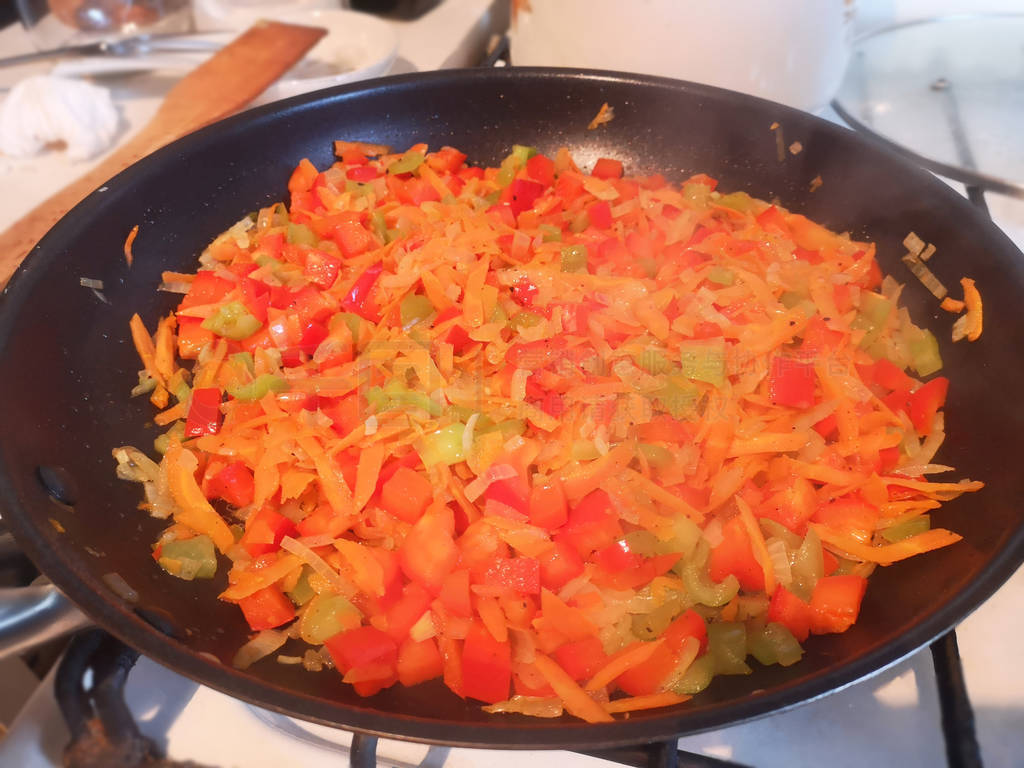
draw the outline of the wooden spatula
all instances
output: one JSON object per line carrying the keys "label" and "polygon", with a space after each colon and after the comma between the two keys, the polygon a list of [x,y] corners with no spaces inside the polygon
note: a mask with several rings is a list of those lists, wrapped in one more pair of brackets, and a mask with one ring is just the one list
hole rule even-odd
{"label": "wooden spatula", "polygon": [[291,67],[327,33],[325,29],[272,22],[259,22],[187,75],[171,89],[152,120],[133,137],[103,160],[99,165],[33,209],[0,235],[0,286],[4,285],[33,246],[68,211],[104,182],[143,157],[176,139],[233,113],[251,101]]}

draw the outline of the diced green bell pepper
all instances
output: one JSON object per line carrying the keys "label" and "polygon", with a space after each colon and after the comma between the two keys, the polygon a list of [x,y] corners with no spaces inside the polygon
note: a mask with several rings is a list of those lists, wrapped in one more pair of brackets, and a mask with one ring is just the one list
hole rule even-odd
{"label": "diced green bell pepper", "polygon": [[926,514],[920,516],[881,530],[881,536],[890,542],[896,542],[907,538],[930,530],[930,516]]}
{"label": "diced green bell pepper", "polygon": [[457,463],[465,459],[462,442],[465,426],[461,423],[455,423],[437,430],[420,438],[416,444],[416,448],[424,465],[428,467],[442,463],[450,465]]}
{"label": "diced green bell pepper", "polygon": [[[694,660],[683,675],[672,687],[673,692],[682,695],[694,695],[706,689],[713,679],[715,672],[715,660],[710,654],[706,654]],[[699,186],[707,188],[703,185],[694,185]]]}
{"label": "diced green bell pepper", "polygon": [[749,674],[753,671],[746,662],[747,650],[747,639],[746,626],[740,622],[711,622],[708,626],[708,653],[714,660],[714,668],[715,674],[733,675],[738,674]]}
{"label": "diced green bell pepper", "polygon": [[300,631],[302,639],[313,645],[319,645],[329,638],[352,626],[352,622],[358,622],[362,615],[354,605],[342,596],[325,592],[312,598],[303,612],[300,622]]}
{"label": "diced green bell pepper", "polygon": [[761,664],[767,665],[778,664],[785,667],[797,663],[803,655],[803,649],[788,628],[778,623],[772,622],[759,629],[747,631],[747,646],[749,653],[755,657]]}
{"label": "diced green bell pepper", "polygon": [[727,194],[721,195],[716,202],[719,205],[727,207],[738,211],[742,213],[747,213],[753,208],[754,202],[753,198],[747,193],[741,191],[737,191]]}
{"label": "diced green bell pepper", "polygon": [[304,566],[301,574],[294,587],[286,592],[288,596],[296,606],[301,606],[307,603],[317,594],[309,584],[308,578],[312,570],[308,566]]}
{"label": "diced green bell pepper", "polygon": [[261,328],[263,324],[247,310],[244,304],[239,301],[233,301],[219,307],[215,313],[202,322],[202,328],[209,330],[218,335],[236,341],[246,339]]}
{"label": "diced green bell pepper", "polygon": [[291,244],[313,246],[317,245],[319,239],[312,229],[306,225],[289,222],[287,229],[286,236],[287,242]]}
{"label": "diced green bell pepper", "polygon": [[423,162],[425,157],[422,152],[406,151],[401,158],[393,163],[388,168],[388,173],[394,175],[415,172]]}
{"label": "diced green bell pepper", "polygon": [[260,400],[270,392],[282,392],[288,390],[288,383],[283,377],[273,374],[262,374],[254,380],[245,384],[228,387],[228,394],[238,400],[245,401],[251,401]]}
{"label": "diced green bell pepper", "polygon": [[163,544],[157,563],[168,573],[185,580],[214,578],[217,569],[216,552],[212,539],[206,535],[201,535],[188,539],[176,540]]}
{"label": "diced green bell pepper", "polygon": [[675,569],[680,575],[689,597],[696,602],[711,607],[719,607],[729,602],[739,591],[739,582],[732,573],[719,583],[712,582],[707,572],[707,560],[710,553],[710,548],[705,540],[700,538],[690,556],[676,564]]}

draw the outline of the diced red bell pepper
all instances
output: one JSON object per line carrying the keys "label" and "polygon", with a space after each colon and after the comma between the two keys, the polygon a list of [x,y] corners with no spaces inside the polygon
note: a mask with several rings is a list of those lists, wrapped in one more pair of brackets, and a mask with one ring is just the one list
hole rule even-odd
{"label": "diced red bell pepper", "polygon": [[599,200],[587,206],[586,210],[590,221],[590,225],[598,229],[609,229],[612,225],[612,217],[610,205],[607,201]]}
{"label": "diced red bell pepper", "polygon": [[626,570],[632,570],[638,568],[642,561],[641,557],[630,550],[625,540],[620,540],[598,550],[593,555],[592,559],[599,567],[608,573],[619,573]]}
{"label": "diced red bell pepper", "polygon": [[337,278],[342,262],[340,258],[325,251],[314,249],[307,252],[303,274],[307,278],[320,289],[325,290],[331,287]]}
{"label": "diced red bell pepper", "polygon": [[296,527],[293,521],[277,512],[271,506],[264,506],[250,516],[240,542],[250,554],[254,557],[278,550],[282,539],[295,531]]}
{"label": "diced red bell pepper", "polygon": [[380,501],[381,507],[396,517],[409,523],[417,522],[433,499],[433,488],[429,480],[422,474],[408,467],[402,466],[397,469],[390,479],[382,485]]}
{"label": "diced red bell pepper", "polygon": [[776,355],[772,360],[768,383],[769,398],[773,404],[802,409],[811,407],[814,403],[815,388],[817,379],[813,365],[801,363],[791,358]]}
{"label": "diced red bell pepper", "polygon": [[407,637],[410,629],[423,615],[429,608],[432,601],[432,595],[417,582],[408,582],[402,590],[401,597],[386,611],[387,627],[385,632],[398,643]]}
{"label": "diced red bell pepper", "polygon": [[360,165],[355,167],[351,167],[346,170],[346,178],[350,180],[363,183],[372,181],[380,175],[379,169],[371,165]]}
{"label": "diced red bell pepper", "polygon": [[806,478],[794,477],[768,487],[768,493],[764,501],[757,507],[759,516],[774,520],[795,533],[803,534],[808,520],[813,516],[817,506],[817,499],[814,487]]}
{"label": "diced red bell pepper", "polygon": [[567,522],[556,535],[556,541],[563,541],[574,547],[582,557],[587,557],[593,551],[609,545],[622,536],[622,529],[617,517],[614,513],[610,498],[605,491],[598,489],[586,495],[570,510]]}
{"label": "diced red bell pepper", "polygon": [[361,626],[354,629],[342,632],[328,639],[325,643],[337,668],[344,674],[358,670],[376,671],[377,676],[362,680],[352,685],[360,696],[369,696],[394,683],[397,679],[397,668],[398,646],[387,634],[372,626]]}
{"label": "diced red bell pepper", "polygon": [[825,356],[839,345],[843,338],[843,333],[829,329],[817,314],[808,323],[803,332],[803,339],[800,349],[800,356],[805,360],[810,362]]}
{"label": "diced red bell pepper", "polygon": [[599,158],[596,162],[591,173],[592,176],[603,179],[615,179],[622,178],[623,174],[623,165],[621,161],[609,158]]}
{"label": "diced red bell pepper", "polygon": [[566,643],[557,648],[554,654],[555,659],[564,670],[576,681],[586,680],[592,677],[608,660],[608,655],[604,652],[602,644],[599,638],[595,636],[589,636],[577,641]]}
{"label": "diced red bell pepper", "polygon": [[765,591],[764,571],[754,556],[749,536],[742,522],[737,516],[724,523],[722,528],[723,540],[718,546],[713,548],[709,560],[709,573],[712,580],[720,583],[730,574],[736,576],[742,588],[748,591]]}
{"label": "diced red bell pepper", "polygon": [[561,482],[557,476],[553,475],[535,482],[530,492],[528,513],[531,524],[550,530],[554,530],[565,524],[568,518],[568,510],[566,498]]}
{"label": "diced red bell pepper", "polygon": [[463,695],[492,704],[508,698],[511,684],[511,649],[509,644],[497,641],[480,621],[474,621],[465,640],[462,655],[462,677]]}
{"label": "diced red bell pepper", "polygon": [[848,534],[860,541],[865,542],[869,540],[873,533],[880,517],[880,511],[878,507],[871,504],[856,496],[848,495],[818,506],[813,516],[814,521],[828,526],[834,529]]}
{"label": "diced red bell pepper", "polygon": [[242,277],[240,284],[242,291],[242,300],[245,307],[261,324],[265,324],[267,320],[267,312],[270,300],[270,288],[263,282],[246,277]]}
{"label": "diced red bell pepper", "polygon": [[438,594],[446,576],[455,565],[459,558],[459,550],[456,546],[449,529],[437,514],[428,514],[421,517],[410,530],[399,550],[400,559],[402,570],[408,578],[421,584],[433,594]]}
{"label": "diced red bell pepper", "polygon": [[293,172],[288,183],[288,189],[290,193],[303,192],[308,191],[312,186],[319,172],[313,164],[307,158],[303,158]]}
{"label": "diced red bell pepper", "polygon": [[527,160],[526,167],[526,173],[533,179],[540,183],[545,187],[549,187],[554,184],[555,176],[555,171],[554,162],[549,158],[541,154],[537,154]]}
{"label": "diced red bell pepper", "polygon": [[376,309],[371,299],[372,291],[383,269],[383,264],[378,262],[365,270],[356,280],[342,304],[345,309],[371,321],[376,321]]}
{"label": "diced red bell pepper", "polygon": [[631,695],[645,695],[658,692],[666,678],[675,668],[679,661],[679,654],[686,638],[693,637],[700,642],[700,652],[706,649],[707,643],[706,623],[692,608],[673,621],[663,634],[664,642],[646,661],[630,669],[616,679],[616,683],[622,690]]}
{"label": "diced red bell pepper", "polygon": [[594,578],[595,584],[617,590],[629,590],[639,588],[647,584],[655,578],[669,571],[679,560],[679,553],[671,553],[647,558],[638,558],[638,563],[636,567],[622,570],[616,573],[609,573],[604,570],[595,571]]}
{"label": "diced red bell pepper", "polygon": [[867,580],[863,577],[850,574],[844,575],[823,576],[819,579],[812,594],[810,603],[811,613],[811,632],[816,634],[844,632],[855,623],[859,614],[861,602],[867,586]]}
{"label": "diced red bell pepper", "polygon": [[221,416],[220,407],[222,395],[220,389],[215,387],[208,388],[197,388],[192,390],[190,405],[186,422],[185,433],[186,437],[196,437],[209,434],[218,434],[220,427]]}
{"label": "diced red bell pepper", "polygon": [[312,357],[322,342],[326,339],[329,334],[328,329],[323,323],[309,321],[305,323],[302,328],[298,346],[298,350]]}
{"label": "diced red bell pepper", "polygon": [[206,488],[211,496],[222,499],[236,507],[244,507],[252,503],[254,495],[254,475],[242,461],[235,461],[228,464],[211,478]]}
{"label": "diced red bell pepper", "polygon": [[327,535],[337,537],[351,526],[351,519],[347,516],[336,513],[329,505],[325,504],[318,507],[297,524],[297,529],[300,535],[305,536]]}
{"label": "diced red bell pepper", "polygon": [[551,548],[538,556],[540,567],[540,576],[543,586],[554,591],[558,590],[571,580],[584,572],[584,561],[573,545],[567,542],[556,540]]}
{"label": "diced red bell pepper", "polygon": [[208,344],[216,340],[213,332],[202,327],[203,319],[184,316],[178,316],[177,338],[178,354],[182,359],[189,360],[197,359],[202,349]]}
{"label": "diced red bell pepper", "polygon": [[524,211],[533,208],[535,202],[544,192],[544,186],[537,182],[522,178],[518,178],[513,180],[510,186],[511,192],[511,198],[509,206],[513,214],[517,216]]}
{"label": "diced red bell pepper", "polygon": [[295,616],[295,609],[293,603],[276,584],[262,589],[247,597],[241,599],[238,603],[251,629],[255,631],[270,629],[280,626],[292,620]]}
{"label": "diced red bell pepper", "polygon": [[900,450],[899,446],[894,446],[879,450],[879,459],[880,463],[879,474],[887,474],[895,468],[899,461],[900,457]]}
{"label": "diced red bell pepper", "polygon": [[823,438],[827,439],[838,430],[838,419],[835,413],[827,415],[824,419],[811,426]]}
{"label": "diced red bell pepper", "polygon": [[179,305],[178,310],[186,309],[190,307],[216,303],[235,288],[235,284],[229,280],[219,277],[209,270],[201,270],[195,275],[188,293],[184,296]]}
{"label": "diced red bell pepper", "polygon": [[418,642],[406,637],[399,649],[397,660],[397,671],[399,682],[404,686],[412,686],[439,677],[443,674],[443,660],[433,637]]}
{"label": "diced red bell pepper", "polygon": [[465,617],[471,616],[473,612],[470,595],[470,571],[463,569],[450,572],[445,578],[439,595],[439,599],[446,609],[456,616]]}
{"label": "diced red bell pepper", "polygon": [[908,414],[918,433],[924,436],[930,434],[935,415],[944,406],[948,391],[949,381],[946,377],[937,377],[924,384],[910,395]]}
{"label": "diced red bell pepper", "polygon": [[809,635],[811,623],[811,607],[797,596],[781,585],[778,585],[770,600],[768,615],[768,622],[776,622],[786,627],[800,643],[805,641]]}
{"label": "diced red bell pepper", "polygon": [[460,170],[467,156],[460,151],[452,147],[445,146],[436,152],[427,155],[426,160],[427,165],[433,170],[441,174],[450,173],[455,173]]}
{"label": "diced red bell pepper", "polygon": [[319,410],[332,420],[331,429],[341,437],[345,437],[365,421],[363,403],[358,395],[354,394],[341,398],[319,398]]}
{"label": "diced red bell pepper", "polygon": [[484,493],[484,501],[494,501],[509,507],[519,514],[526,515],[529,511],[529,499],[530,491],[526,483],[518,475],[514,477],[496,481],[490,484]]}
{"label": "diced red bell pepper", "polygon": [[484,575],[483,580],[484,585],[511,589],[518,594],[539,594],[541,585],[540,562],[535,558],[521,557],[495,559]]}
{"label": "diced red bell pepper", "polygon": [[890,391],[909,390],[913,385],[913,380],[901,368],[885,358],[881,358],[874,363],[872,374],[873,381],[886,389]]}

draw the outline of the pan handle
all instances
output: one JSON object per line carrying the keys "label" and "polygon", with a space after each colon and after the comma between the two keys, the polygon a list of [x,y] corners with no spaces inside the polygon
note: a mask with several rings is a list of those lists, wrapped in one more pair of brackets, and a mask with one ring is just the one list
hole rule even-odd
{"label": "pan handle", "polygon": [[26,651],[33,647],[90,625],[91,621],[66,597],[52,583],[33,586],[14,588],[0,588],[0,658]]}

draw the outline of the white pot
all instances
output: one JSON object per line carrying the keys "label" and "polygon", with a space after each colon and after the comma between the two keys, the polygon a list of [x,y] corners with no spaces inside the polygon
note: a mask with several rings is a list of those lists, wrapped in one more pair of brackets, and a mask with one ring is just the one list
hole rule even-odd
{"label": "white pot", "polygon": [[513,64],[605,69],[652,74],[704,83],[759,96],[809,111],[823,109],[837,89],[849,58],[855,0],[621,0],[530,0],[515,13],[510,32]]}

